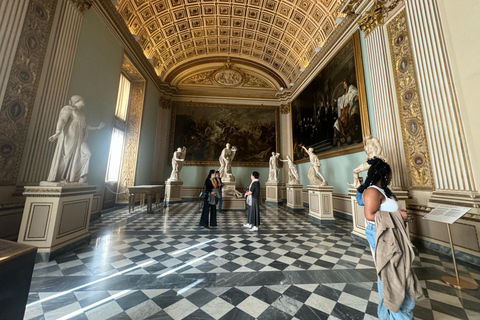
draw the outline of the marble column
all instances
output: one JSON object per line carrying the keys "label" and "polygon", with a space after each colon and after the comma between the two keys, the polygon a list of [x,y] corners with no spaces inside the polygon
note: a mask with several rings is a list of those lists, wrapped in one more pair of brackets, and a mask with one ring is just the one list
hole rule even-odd
{"label": "marble column", "polygon": [[4,95],[13,63],[18,43],[21,33],[29,2],[29,0],[8,0],[0,2],[0,39],[3,39],[0,42],[0,102],[3,101]]}
{"label": "marble column", "polygon": [[68,101],[67,95],[78,41],[82,25],[83,11],[89,8],[87,1],[58,0],[55,18],[50,36],[49,46],[34,106],[19,174],[17,184],[21,185],[37,183],[47,178],[55,143],[48,143],[48,137],[54,132],[59,111]]}
{"label": "marble column", "polygon": [[391,186],[397,194],[401,190],[406,190],[408,185],[408,180],[406,172],[406,166],[405,155],[402,140],[402,136],[396,99],[389,60],[389,53],[385,29],[383,23],[368,34],[365,39],[367,49],[368,61],[371,78],[373,105],[377,135],[383,146],[384,152],[388,159],[393,171],[393,176]]}
{"label": "marble column", "polygon": [[[293,148],[292,150],[293,142],[293,131],[291,116],[292,116],[291,109],[291,104],[290,103],[282,105],[280,108],[281,110],[280,118],[281,126],[281,149],[280,151],[282,159],[285,159],[288,154],[293,160]],[[285,186],[288,182],[288,165],[283,164],[282,172],[283,182],[281,194],[281,199],[287,199],[287,190]],[[282,182],[282,179],[279,180]]]}
{"label": "marble column", "polygon": [[435,189],[430,200],[435,203],[448,203],[478,208],[480,202],[474,178],[458,102],[453,78],[438,8],[437,0],[405,0],[407,19],[410,31],[413,53],[419,81],[418,85],[426,124],[428,141],[432,161]]}

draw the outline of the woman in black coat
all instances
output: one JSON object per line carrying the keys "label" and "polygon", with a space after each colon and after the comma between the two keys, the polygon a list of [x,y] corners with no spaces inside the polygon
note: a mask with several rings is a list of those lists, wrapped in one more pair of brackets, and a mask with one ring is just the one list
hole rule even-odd
{"label": "woman in black coat", "polygon": [[[210,226],[217,226],[216,209],[216,192],[218,187],[218,183],[215,176],[215,170],[210,170],[208,175],[205,181],[205,189],[207,192],[207,197],[204,198],[204,204],[202,213],[199,225],[209,229],[209,219],[210,221]],[[210,212],[210,220],[209,217],[209,210]]]}
{"label": "woman in black coat", "polygon": [[245,194],[247,197],[248,213],[248,217],[247,224],[243,226],[250,228],[251,231],[257,231],[260,223],[259,203],[260,187],[259,179],[258,181],[259,176],[258,172],[254,171],[251,175],[251,179],[252,181],[250,185]]}

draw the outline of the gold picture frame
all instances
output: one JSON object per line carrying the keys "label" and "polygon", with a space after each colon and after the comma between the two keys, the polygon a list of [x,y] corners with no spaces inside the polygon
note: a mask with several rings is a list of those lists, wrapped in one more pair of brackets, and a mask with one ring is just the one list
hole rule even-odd
{"label": "gold picture frame", "polygon": [[[216,113],[228,113],[228,110],[237,110],[241,109],[248,113],[255,114],[255,110],[264,110],[272,110],[272,117],[271,121],[274,126],[275,141],[271,147],[276,149],[269,152],[266,150],[262,153],[265,158],[261,161],[242,161],[243,156],[241,157],[236,156],[232,162],[232,166],[237,167],[268,167],[268,162],[272,152],[279,152],[280,148],[280,134],[279,130],[280,126],[280,111],[278,106],[264,106],[221,104],[199,103],[189,102],[175,102],[175,106],[172,110],[172,124],[170,134],[169,154],[172,155],[175,149],[179,147],[183,147],[185,143],[178,142],[180,133],[176,131],[177,129],[177,112],[179,108],[197,108],[197,110],[201,108],[215,108],[221,110]],[[189,166],[219,166],[218,158],[225,145],[224,144],[214,147],[219,150],[216,151],[214,160],[201,160],[197,159],[193,160],[189,159],[189,146],[185,145],[187,148],[187,156],[184,165]],[[235,145],[233,141],[230,144]],[[175,141],[177,137],[177,142]]]}
{"label": "gold picture frame", "polygon": [[[360,120],[361,134],[357,128],[354,142],[350,145],[338,146],[332,147],[325,151],[318,152],[315,148],[315,152],[320,159],[323,159],[362,151],[364,147],[363,142],[363,137],[370,133],[370,129],[363,66],[362,56],[359,30],[352,35],[352,37],[340,48],[311,81],[307,87],[292,101],[292,110],[290,113],[290,122],[292,126],[291,139],[292,143],[291,148],[295,163],[304,163],[309,161],[308,155],[299,152],[299,146],[301,141],[298,137],[298,127],[300,126],[298,120],[299,114],[295,112],[300,108],[307,109],[309,107],[297,106],[300,104],[295,105],[296,99],[301,99],[303,94],[312,93],[314,86],[324,85],[323,83],[316,80],[320,78],[325,78],[327,74],[322,74],[325,70],[332,69],[331,63],[338,63],[338,70],[344,66],[337,61],[339,55],[351,54],[349,50],[351,49],[354,56],[349,58],[354,60],[349,62],[354,65],[354,71],[350,70],[352,78],[354,78],[354,82],[358,91],[358,107],[358,115]],[[330,97],[332,99],[334,91],[332,89]],[[331,110],[335,110],[332,101]],[[328,127],[328,130],[336,130],[332,127]],[[308,147],[315,145],[302,144]],[[296,155],[305,155],[302,157],[296,157]],[[325,109],[329,108],[327,103]],[[315,106],[311,108],[315,111]],[[324,140],[329,142],[328,138]],[[324,88],[329,85],[325,84]],[[330,114],[337,113],[335,111]]]}

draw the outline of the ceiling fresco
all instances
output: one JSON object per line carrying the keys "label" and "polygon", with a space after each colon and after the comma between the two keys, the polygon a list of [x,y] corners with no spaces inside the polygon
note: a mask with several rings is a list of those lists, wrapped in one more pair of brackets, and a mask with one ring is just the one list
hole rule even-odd
{"label": "ceiling fresco", "polygon": [[286,84],[295,80],[301,72],[300,68],[305,68],[336,27],[335,21],[341,0],[157,0],[118,0],[119,5],[117,9],[131,32],[136,37],[146,56],[151,60],[158,75],[167,81],[172,78],[170,74],[183,65],[201,65],[203,59],[217,57],[219,62],[225,62],[227,56],[252,62],[252,65],[261,65],[282,80],[276,82]]}

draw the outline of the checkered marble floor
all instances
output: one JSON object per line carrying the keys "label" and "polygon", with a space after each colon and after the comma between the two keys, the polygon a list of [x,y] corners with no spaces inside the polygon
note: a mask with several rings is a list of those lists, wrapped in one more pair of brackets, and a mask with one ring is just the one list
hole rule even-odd
{"label": "checkered marble floor", "polygon": [[[218,215],[218,228],[205,229],[198,226],[200,211],[197,203],[185,203],[159,209],[150,215],[138,208],[133,214],[124,208],[105,214],[91,224],[92,241],[89,246],[66,255],[48,263],[36,263],[25,319],[210,319],[375,319],[378,299],[375,271],[369,248],[354,242],[350,236],[351,225],[349,221],[338,219],[332,224],[315,224],[305,214],[291,213],[282,207],[261,207],[261,226],[257,233],[242,228],[246,213],[239,211],[227,211]],[[442,275],[453,274],[452,259],[422,250],[415,260],[415,270],[428,298],[417,303],[414,311],[416,319],[430,320],[457,319],[480,319],[480,291],[460,291],[447,286],[439,279]],[[480,284],[480,272],[471,265],[459,264],[461,277]]]}

